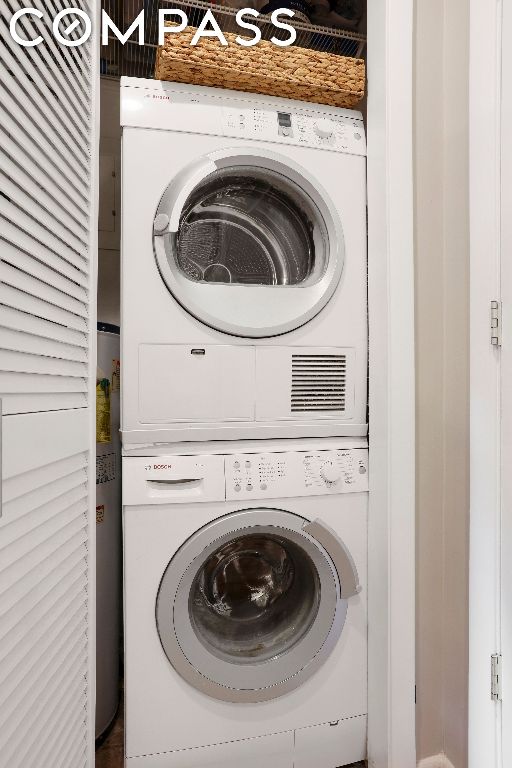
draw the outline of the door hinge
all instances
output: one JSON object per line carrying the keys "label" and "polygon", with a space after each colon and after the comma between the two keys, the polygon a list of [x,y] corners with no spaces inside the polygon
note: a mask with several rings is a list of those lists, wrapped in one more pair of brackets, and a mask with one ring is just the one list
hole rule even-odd
{"label": "door hinge", "polygon": [[497,653],[491,655],[491,699],[497,701],[502,700],[502,676],[501,669],[502,655]]}
{"label": "door hinge", "polygon": [[490,318],[491,334],[491,344],[494,346],[501,346],[502,313],[501,302],[496,300],[491,300],[491,314]]}

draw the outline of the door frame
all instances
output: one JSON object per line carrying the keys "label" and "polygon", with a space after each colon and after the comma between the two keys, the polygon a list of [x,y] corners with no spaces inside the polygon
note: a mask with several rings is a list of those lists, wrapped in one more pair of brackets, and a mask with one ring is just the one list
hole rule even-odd
{"label": "door frame", "polygon": [[368,207],[370,472],[369,527],[368,611],[371,618],[368,631],[368,746],[369,768],[410,768],[416,764],[415,731],[415,392],[414,311],[413,161],[413,72],[414,4],[407,0],[372,0],[368,5]]}
{"label": "door frame", "polygon": [[501,180],[501,40],[502,0],[493,4],[480,0],[471,0],[470,13],[470,345],[470,515],[469,634],[469,707],[468,768],[501,767],[501,705],[491,699],[491,655],[500,652],[500,544],[501,536],[500,479],[500,349],[491,344],[490,316],[492,299],[500,301]]}

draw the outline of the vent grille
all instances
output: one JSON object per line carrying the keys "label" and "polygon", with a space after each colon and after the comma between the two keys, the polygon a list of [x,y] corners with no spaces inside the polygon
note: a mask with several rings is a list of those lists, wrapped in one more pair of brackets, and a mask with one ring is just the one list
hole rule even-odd
{"label": "vent grille", "polygon": [[347,356],[343,354],[292,354],[292,373],[291,412],[341,412],[345,410],[347,378]]}

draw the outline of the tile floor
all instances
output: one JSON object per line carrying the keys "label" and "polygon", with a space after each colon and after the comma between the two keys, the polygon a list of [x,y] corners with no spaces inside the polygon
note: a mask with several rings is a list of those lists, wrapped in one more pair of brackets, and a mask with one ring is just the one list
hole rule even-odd
{"label": "tile floor", "polygon": [[[123,749],[124,727],[122,712],[122,705],[121,705],[119,714],[110,732],[104,742],[100,745],[96,751],[96,760],[95,764],[96,768],[124,768],[123,763]],[[345,768],[364,768],[365,763],[357,763]]]}

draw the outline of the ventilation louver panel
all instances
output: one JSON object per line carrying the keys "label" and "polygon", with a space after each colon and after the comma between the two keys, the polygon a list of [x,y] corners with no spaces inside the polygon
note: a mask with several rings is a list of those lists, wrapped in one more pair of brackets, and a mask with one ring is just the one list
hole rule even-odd
{"label": "ventilation louver panel", "polygon": [[[48,4],[37,0],[31,5],[45,14],[40,21],[32,14],[22,17],[17,24],[17,33],[30,39],[41,35],[45,41],[34,48],[21,47],[9,34],[9,19],[20,6],[13,0],[0,0],[0,66],[5,74],[0,83],[0,388],[4,415],[83,407],[87,406],[90,285],[90,212],[93,192],[91,162],[94,151],[91,101],[95,63],[91,59],[93,40],[76,48],[59,45],[53,38],[49,19],[68,6],[60,0]],[[94,4],[82,2],[79,7],[94,14]]]}
{"label": "ventilation louver panel", "polygon": [[82,452],[4,481],[0,544],[0,671],[2,682],[0,690],[1,762],[7,766],[79,768],[86,765],[86,709],[88,658],[88,519],[87,452]]}
{"label": "ventilation louver panel", "polygon": [[341,412],[345,410],[347,375],[347,358],[345,354],[292,354],[292,373],[291,412]]}
{"label": "ventilation louver panel", "polygon": [[[0,764],[4,768],[90,768],[94,762],[94,705],[95,607],[93,539],[95,532],[94,477],[92,473],[96,322],[94,300],[96,289],[98,140],[97,111],[99,76],[99,4],[92,0],[33,0],[27,5],[14,0],[0,0],[0,299],[0,387],[2,443],[0,534]],[[92,18],[91,37],[75,47],[58,43],[51,26],[57,13],[66,11],[59,30],[76,41],[83,36],[85,20],[76,26],[67,12],[73,6]],[[21,38],[43,41],[29,48],[16,43],[9,31],[10,18],[25,5],[30,12],[18,19],[15,29]]]}

